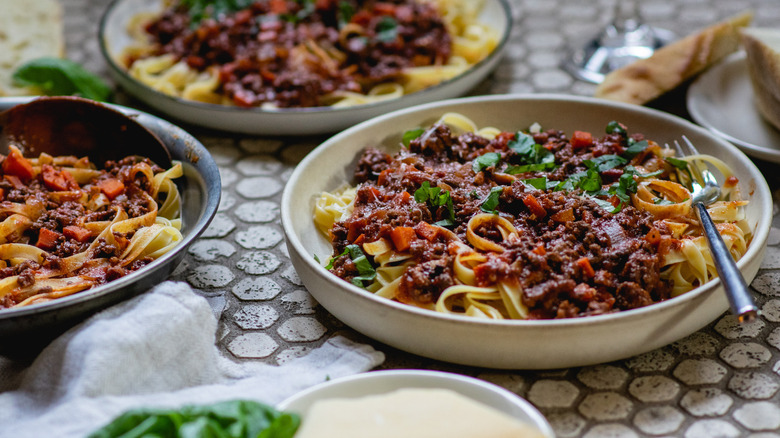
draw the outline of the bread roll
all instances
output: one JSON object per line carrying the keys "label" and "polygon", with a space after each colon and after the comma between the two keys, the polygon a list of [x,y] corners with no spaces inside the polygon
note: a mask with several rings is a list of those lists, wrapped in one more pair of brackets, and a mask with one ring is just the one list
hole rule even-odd
{"label": "bread roll", "polygon": [[765,28],[746,28],[741,31],[742,42],[746,53],[749,75],[753,86],[756,105],[759,111],[765,119],[780,130],[780,30]]}
{"label": "bread roll", "polygon": [[37,0],[31,1],[9,0],[0,0],[0,48],[0,96],[6,96],[39,94],[37,89],[25,87],[15,87],[12,82],[12,75],[17,68],[30,60],[42,57],[64,57],[64,37],[61,4],[56,0]]}
{"label": "bread roll", "polygon": [[608,74],[596,90],[595,97],[637,104],[644,104],[673,89],[739,48],[740,44],[739,29],[748,25],[752,21],[753,12],[744,12],[658,49],[651,57],[638,60]]}

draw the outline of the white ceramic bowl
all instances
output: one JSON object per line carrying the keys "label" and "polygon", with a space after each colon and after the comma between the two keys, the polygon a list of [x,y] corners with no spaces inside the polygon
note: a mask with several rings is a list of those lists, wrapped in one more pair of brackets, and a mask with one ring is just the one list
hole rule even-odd
{"label": "white ceramic bowl", "polygon": [[500,35],[499,44],[491,54],[461,75],[432,87],[392,100],[346,108],[331,108],[327,107],[292,109],[266,110],[255,108],[251,109],[190,101],[169,96],[154,90],[131,77],[117,60],[120,53],[133,41],[126,31],[128,19],[142,11],[158,11],[162,0],[114,0],[107,9],[101,20],[99,31],[101,52],[105,58],[112,76],[127,92],[152,107],[177,120],[213,129],[249,134],[280,135],[304,135],[336,132],[373,117],[399,109],[428,102],[460,96],[472,89],[495,68],[507,43],[512,25],[511,9],[507,0],[487,0],[479,18],[481,22],[489,23]]}
{"label": "white ceramic bowl", "polygon": [[537,428],[547,437],[555,437],[552,428],[540,412],[528,402],[510,391],[489,382],[457,374],[435,371],[413,370],[390,370],[364,373],[337,379],[318,385],[294,395],[280,403],[276,408],[280,410],[300,414],[304,422],[307,412],[315,401],[334,398],[356,398],[382,394],[405,388],[432,388],[449,389],[500,411]]}
{"label": "white ceramic bowl", "polygon": [[353,328],[384,343],[415,354],[445,361],[484,367],[534,369],[570,367],[612,361],[649,351],[677,340],[701,328],[724,312],[729,306],[719,281],[714,280],[681,296],[639,309],[583,318],[532,321],[514,320],[494,321],[442,314],[387,300],[337,278],[314,260],[327,260],[332,252],[329,242],[317,232],[312,220],[314,200],[323,190],[332,190],[351,181],[355,162],[361,150],[368,146],[380,146],[396,152],[403,130],[433,124],[444,112],[455,111],[467,115],[479,126],[492,126],[512,132],[538,122],[544,127],[560,129],[570,133],[576,130],[603,132],[609,121],[616,120],[626,124],[631,132],[640,132],[662,144],[686,136],[704,153],[716,155],[730,165],[739,179],[741,191],[749,197],[747,214],[754,231],[753,241],[738,265],[748,283],[754,278],[762,260],[771,223],[772,200],[766,181],[751,161],[734,146],[704,129],[673,115],[639,106],[589,98],[555,95],[509,95],[458,99],[425,105],[400,111],[362,123],[331,138],[311,152],[296,168],[289,180],[282,198],[282,222],[291,259],[308,290],[332,314]]}

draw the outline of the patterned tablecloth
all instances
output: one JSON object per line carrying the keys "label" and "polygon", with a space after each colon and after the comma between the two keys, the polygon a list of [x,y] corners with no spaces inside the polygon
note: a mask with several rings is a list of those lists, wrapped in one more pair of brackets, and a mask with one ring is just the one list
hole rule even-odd
{"label": "patterned tablecloth", "polygon": [[[305,353],[339,331],[374,346],[388,355],[383,368],[425,368],[457,372],[495,382],[528,399],[546,415],[559,437],[628,437],[683,436],[692,438],[749,436],[780,438],[780,228],[773,228],[764,262],[752,286],[764,315],[753,325],[739,325],[726,313],[702,330],[671,345],[630,359],[586,367],[547,371],[499,371],[459,366],[416,357],[364,338],[350,330],[313,301],[292,266],[284,244],[278,208],[284,184],[297,162],[326,137],[294,138],[253,137],[221,133],[184,126],[206,145],[220,167],[223,185],[222,201],[216,218],[200,240],[195,243],[172,278],[186,281],[209,300],[219,320],[218,344],[221,349],[238,360],[282,363]],[[495,73],[476,88],[471,94],[552,92],[592,96],[594,85],[575,80],[559,67],[566,48],[596,33],[608,20],[613,1],[541,0],[514,0],[513,11],[516,23],[506,54]],[[750,7],[756,12],[754,24],[770,26],[780,21],[780,3],[776,0],[649,0],[638,2],[645,22],[684,34]],[[100,54],[96,37],[98,20],[109,2],[102,0],[64,0],[68,57],[108,78],[106,66]],[[780,175],[776,164],[757,162],[767,175]],[[146,109],[141,104],[120,94],[118,102]],[[780,188],[780,181],[769,180],[773,190]],[[681,99],[676,109],[685,107]]]}

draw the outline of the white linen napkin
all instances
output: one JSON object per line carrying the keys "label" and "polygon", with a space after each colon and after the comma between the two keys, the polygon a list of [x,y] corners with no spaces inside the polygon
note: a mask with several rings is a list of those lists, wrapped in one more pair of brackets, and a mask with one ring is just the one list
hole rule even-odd
{"label": "white linen napkin", "polygon": [[129,409],[141,407],[178,407],[191,404],[208,404],[223,400],[250,399],[273,405],[298,391],[333,378],[368,371],[383,362],[384,355],[369,346],[355,343],[337,335],[305,356],[279,366],[254,363],[237,363],[221,355],[215,345],[216,321],[206,300],[195,293],[184,283],[164,282],[147,293],[103,311],[65,333],[45,348],[29,367],[24,368],[14,361],[0,357],[0,400],[0,436],[29,437],[51,436],[64,437],[83,437]]}

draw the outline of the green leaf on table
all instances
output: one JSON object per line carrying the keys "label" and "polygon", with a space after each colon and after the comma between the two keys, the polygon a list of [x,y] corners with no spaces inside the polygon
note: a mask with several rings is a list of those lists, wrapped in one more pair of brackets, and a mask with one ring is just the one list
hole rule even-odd
{"label": "green leaf on table", "polygon": [[13,74],[13,81],[20,86],[35,86],[41,88],[46,95],[77,95],[89,99],[100,101],[106,101],[110,98],[112,90],[104,81],[75,62],[66,59],[51,57],[45,57],[32,60],[20,66]]}
{"label": "green leaf on table", "polygon": [[269,406],[255,401],[236,400],[215,403],[211,405],[200,405],[186,406],[179,409],[166,409],[140,408],[125,412],[106,425],[90,434],[87,438],[142,437],[224,437],[247,438],[292,438],[300,423],[300,418],[294,414],[281,412]]}

